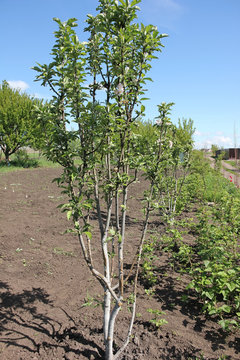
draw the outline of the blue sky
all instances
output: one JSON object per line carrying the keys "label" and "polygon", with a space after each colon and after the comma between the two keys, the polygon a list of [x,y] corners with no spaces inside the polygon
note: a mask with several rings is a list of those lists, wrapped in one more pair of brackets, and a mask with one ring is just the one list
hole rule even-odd
{"label": "blue sky", "polygon": [[[210,147],[213,143],[225,147],[234,146],[234,127],[235,131],[236,145],[240,147],[240,0],[143,0],[140,4],[139,21],[146,25],[150,23],[158,27],[159,32],[169,34],[168,38],[162,39],[165,47],[157,60],[153,61],[150,75],[155,82],[148,84],[148,97],[151,99],[145,102],[147,119],[154,119],[157,115],[157,105],[164,101],[175,103],[172,113],[172,120],[175,124],[179,118],[192,118],[196,129],[195,138],[196,147]],[[51,18],[57,17],[64,21],[71,17],[77,17],[78,23],[77,33],[81,41],[87,40],[87,34],[83,33],[84,23],[87,14],[94,14],[98,4],[98,0],[0,0],[0,82],[5,79],[13,86],[17,86],[30,94],[46,98],[51,96],[50,91],[34,81],[36,74],[30,68],[38,62],[42,64],[51,62],[49,54],[54,43],[54,37],[53,32],[57,30],[57,25]]]}

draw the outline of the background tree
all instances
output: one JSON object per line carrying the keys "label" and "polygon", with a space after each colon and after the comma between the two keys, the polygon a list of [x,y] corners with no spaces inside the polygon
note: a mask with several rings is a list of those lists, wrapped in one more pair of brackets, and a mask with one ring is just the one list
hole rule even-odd
{"label": "background tree", "polygon": [[4,80],[0,86],[0,147],[5,156],[5,159],[8,164],[9,160],[9,157],[22,147],[29,145],[32,135],[34,112],[33,112],[35,100],[25,93],[20,93],[20,91],[15,89],[10,88],[9,84]]}
{"label": "background tree", "polygon": [[212,144],[211,147],[212,154],[215,158],[216,156],[216,152],[220,149],[218,145],[214,144]]}
{"label": "background tree", "polygon": [[35,150],[39,150],[37,151],[43,152],[46,147],[47,140],[48,138],[48,133],[52,132],[53,124],[52,117],[50,116],[52,107],[52,105],[50,101],[45,101],[40,99],[36,99],[34,104],[32,124],[31,133],[31,137],[30,146]]}

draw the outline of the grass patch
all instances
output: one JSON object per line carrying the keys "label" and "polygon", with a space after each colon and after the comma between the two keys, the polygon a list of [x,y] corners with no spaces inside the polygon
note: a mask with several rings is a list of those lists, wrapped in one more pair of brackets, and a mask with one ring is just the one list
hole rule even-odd
{"label": "grass patch", "polygon": [[7,165],[4,160],[0,160],[0,173],[5,173],[15,171],[22,170],[26,168],[31,168],[44,167],[53,168],[60,167],[60,165],[51,161],[47,160],[44,156],[40,155],[39,152],[31,152],[29,153],[24,150],[20,150],[15,154],[10,157],[10,161]]}
{"label": "grass patch", "polygon": [[232,195],[239,198],[240,197],[240,193],[238,189],[227,179],[226,179],[220,174],[212,170],[207,174],[205,178],[206,184],[205,199],[208,201],[219,201],[222,197],[223,194],[227,194]]}
{"label": "grass patch", "polygon": [[224,160],[226,163],[234,167],[239,168],[240,166],[240,161],[238,160],[239,161],[233,160]]}
{"label": "grass patch", "polygon": [[53,250],[53,254],[54,253],[58,255],[62,255],[67,256],[76,257],[76,256],[73,251],[66,251],[59,247],[55,247]]}
{"label": "grass patch", "polygon": [[53,163],[53,162],[46,159],[45,157],[41,156],[38,161],[39,165],[39,167],[43,167],[56,168],[61,166],[57,163]]}
{"label": "grass patch", "polygon": [[3,162],[0,162],[0,173],[6,173],[14,171],[21,170],[24,168],[20,166],[7,165]]}
{"label": "grass patch", "polygon": [[229,169],[224,167],[224,171],[225,170],[234,175],[238,175],[238,172],[235,170]]}

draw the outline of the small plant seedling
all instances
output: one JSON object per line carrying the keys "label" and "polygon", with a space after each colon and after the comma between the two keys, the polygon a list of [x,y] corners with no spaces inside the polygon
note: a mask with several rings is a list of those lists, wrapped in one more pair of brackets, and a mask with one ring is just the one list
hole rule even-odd
{"label": "small plant seedling", "polygon": [[47,272],[48,275],[52,275],[53,273],[50,268],[50,264],[47,262],[43,265],[45,265],[48,271]]}
{"label": "small plant seedling", "polygon": [[157,244],[157,238],[152,236],[151,238],[147,240],[143,247],[143,251],[142,256],[143,259],[142,270],[143,277],[149,286],[153,286],[157,281],[157,277],[155,273],[155,268],[153,264],[153,262],[157,257],[156,258],[155,252]]}
{"label": "small plant seedling", "polygon": [[91,307],[95,308],[99,306],[100,304],[102,307],[103,303],[96,298],[91,296],[87,291],[87,295],[85,299],[83,300],[85,301],[81,307]]}
{"label": "small plant seedling", "polygon": [[54,253],[58,255],[61,255],[75,257],[76,255],[71,251],[66,251],[61,248],[57,247],[56,246],[53,250]]}
{"label": "small plant seedling", "polygon": [[126,300],[127,300],[127,304],[128,306],[127,308],[129,312],[132,312],[132,305],[134,302],[134,300],[135,298],[133,293],[131,293]]}
{"label": "small plant seedling", "polygon": [[31,237],[29,240],[29,245],[33,245],[32,244],[35,240],[35,239]]}
{"label": "small plant seedling", "polygon": [[165,312],[161,311],[156,309],[156,310],[150,308],[146,311],[154,315],[154,318],[150,320],[151,324],[152,324],[158,329],[163,325],[168,323],[168,321],[163,318],[161,318],[161,316],[166,314]]}
{"label": "small plant seedling", "polygon": [[26,259],[22,259],[22,263],[25,268],[27,265],[27,263]]}
{"label": "small plant seedling", "polygon": [[174,309],[175,305],[175,303],[169,303],[168,306],[170,309]]}
{"label": "small plant seedling", "polygon": [[155,290],[152,288],[148,288],[150,289],[145,289],[145,293],[150,297],[151,297],[155,294]]}
{"label": "small plant seedling", "polygon": [[181,296],[181,300],[184,304],[185,303],[188,301],[188,295],[185,294]]}
{"label": "small plant seedling", "polygon": [[85,299],[83,300],[85,301],[81,307],[88,307],[93,306],[94,299],[87,291],[87,295]]}

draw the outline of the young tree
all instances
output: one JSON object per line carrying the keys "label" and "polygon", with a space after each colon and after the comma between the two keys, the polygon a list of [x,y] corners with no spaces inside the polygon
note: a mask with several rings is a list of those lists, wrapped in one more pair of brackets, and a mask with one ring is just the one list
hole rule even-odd
{"label": "young tree", "polygon": [[[104,293],[104,302],[103,326],[105,349],[105,356],[107,360],[117,359],[128,344],[132,331],[136,306],[137,280],[142,248],[146,233],[150,209],[150,198],[146,199],[146,217],[137,255],[132,297],[132,316],[126,338],[119,350],[113,356],[113,343],[115,320],[120,310],[126,301],[125,288],[129,275],[124,274],[124,246],[126,239],[126,224],[128,191],[137,178],[138,171],[141,167],[141,153],[136,157],[135,146],[134,125],[139,116],[144,113],[144,107],[141,103],[145,82],[150,79],[145,76],[151,67],[150,62],[155,57],[154,53],[161,50],[162,45],[161,40],[165,35],[161,35],[154,26],[135,23],[139,0],[130,1],[126,0],[99,0],[98,12],[97,16],[88,15],[86,31],[90,33],[89,43],[85,44],[79,41],[73,28],[77,25],[74,18],[62,23],[59,19],[55,19],[60,29],[55,33],[56,41],[52,51],[53,61],[48,65],[40,65],[33,67],[39,74],[36,80],[41,80],[43,85],[48,85],[53,92],[53,99],[47,113],[52,125],[45,144],[45,152],[51,160],[59,162],[64,168],[62,175],[57,181],[69,198],[69,202],[61,206],[69,218],[73,219],[74,227],[73,231],[77,234],[86,263],[93,275],[102,285]],[[99,236],[93,236],[91,217],[94,212],[98,216]],[[93,242],[100,245],[102,256],[102,266],[99,258],[94,258],[92,247]],[[105,92],[105,102],[99,103],[98,94],[102,88]],[[66,126],[70,120],[75,123],[75,130],[67,131]],[[92,79],[91,84],[86,88],[86,72]],[[40,110],[39,117],[46,116],[46,112]],[[71,145],[79,142],[79,147]]]}
{"label": "young tree", "polygon": [[191,157],[193,146],[193,136],[194,130],[193,125],[193,121],[184,119],[178,122],[178,125],[174,125],[171,121],[170,117],[170,113],[173,103],[164,103],[158,105],[159,114],[154,125],[148,131],[147,135],[151,133],[151,136],[146,136],[146,130],[139,139],[138,152],[142,154],[142,158],[143,168],[148,178],[152,184],[152,193],[154,201],[154,207],[159,208],[160,214],[166,216],[168,220],[173,221],[176,210],[177,202],[181,194],[182,188],[191,163]]}
{"label": "young tree", "polygon": [[18,149],[29,144],[31,137],[33,118],[33,110],[35,101],[29,96],[25,93],[21,93],[17,90],[11,89],[7,81],[3,81],[0,87],[0,147],[5,156],[5,159],[8,164],[10,155],[14,154]]}
{"label": "young tree", "polygon": [[212,144],[211,147],[212,154],[215,158],[217,156],[216,153],[219,149],[219,146],[215,144]]}
{"label": "young tree", "polygon": [[174,217],[177,210],[177,203],[181,195],[182,189],[187,175],[190,169],[193,146],[193,134],[195,129],[193,127],[193,120],[179,119],[178,125],[174,125],[170,122],[167,128],[167,143],[165,146],[168,161],[164,164],[164,168],[160,169],[159,176],[159,192],[161,200],[160,202],[162,206],[162,213],[166,215],[170,221],[174,221]]}

